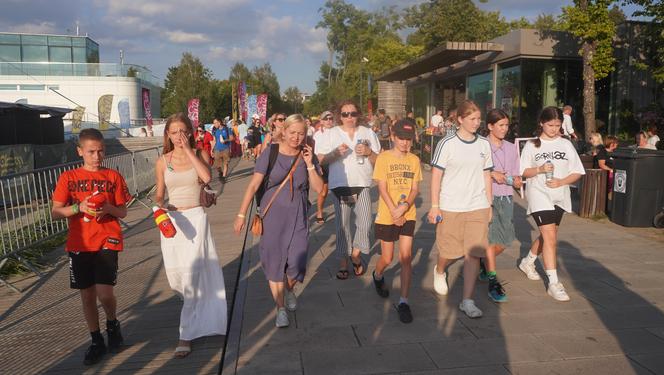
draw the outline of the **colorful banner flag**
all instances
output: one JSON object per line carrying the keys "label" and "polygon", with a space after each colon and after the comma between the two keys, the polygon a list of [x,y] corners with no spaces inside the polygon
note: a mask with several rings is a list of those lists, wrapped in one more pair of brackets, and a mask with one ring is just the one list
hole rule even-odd
{"label": "colorful banner flag", "polygon": [[236,86],[232,85],[232,119],[235,121],[239,120],[238,119],[238,100]]}
{"label": "colorful banner flag", "polygon": [[188,108],[188,116],[191,121],[194,128],[197,128],[199,123],[199,107],[200,101],[198,98],[194,98],[189,100],[187,108]]}
{"label": "colorful banner flag", "polygon": [[122,98],[118,103],[118,111],[120,119],[120,127],[124,129],[126,129],[130,128],[130,113],[129,100],[126,98]]}
{"label": "colorful banner flag", "polygon": [[238,101],[239,109],[238,113],[241,119],[247,121],[247,110],[246,105],[247,99],[246,84],[243,82],[239,82],[238,85]]}
{"label": "colorful banner flag", "polygon": [[77,106],[72,113],[72,133],[79,133],[81,129],[81,125],[82,121],[85,111],[85,107],[79,106]]}
{"label": "colorful banner flag", "polygon": [[149,88],[142,88],[142,99],[144,112],[146,120],[147,130],[148,134],[152,133],[153,120],[151,111],[150,92]]}
{"label": "colorful banner flag", "polygon": [[265,124],[267,119],[267,103],[268,95],[266,94],[260,94],[257,98],[257,112],[261,120],[261,124]]}
{"label": "colorful banner flag", "polygon": [[98,101],[98,110],[99,126],[99,130],[107,130],[109,126],[110,122],[110,117],[112,106],[113,98],[113,94],[108,94],[100,97]]}
{"label": "colorful banner flag", "polygon": [[250,95],[248,96],[247,97],[247,123],[250,124],[254,116],[258,114],[257,107],[257,96],[255,95]]}

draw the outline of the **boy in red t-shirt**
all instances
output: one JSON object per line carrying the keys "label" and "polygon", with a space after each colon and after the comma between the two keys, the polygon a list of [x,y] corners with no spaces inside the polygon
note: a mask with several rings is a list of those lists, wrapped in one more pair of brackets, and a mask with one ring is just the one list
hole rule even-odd
{"label": "boy in red t-shirt", "polygon": [[[69,226],[69,231],[65,249],[69,253],[70,275],[70,288],[80,290],[82,300],[84,316],[92,338],[92,343],[85,353],[84,364],[91,365],[99,362],[106,352],[107,348],[100,332],[97,299],[101,302],[107,318],[108,349],[112,352],[119,350],[123,343],[119,322],[116,318],[116,299],[113,288],[116,283],[118,264],[118,252],[123,250],[123,239],[121,227],[117,219],[125,217],[127,213],[126,203],[131,199],[124,179],[117,171],[103,167],[104,149],[103,135],[96,129],[85,129],[80,132],[77,152],[83,159],[83,166],[63,173],[59,179],[52,197],[53,202],[52,217],[56,219],[67,218]],[[105,202],[95,206],[89,200],[93,193],[98,192],[104,196]],[[89,221],[84,220],[84,212],[94,217]]]}

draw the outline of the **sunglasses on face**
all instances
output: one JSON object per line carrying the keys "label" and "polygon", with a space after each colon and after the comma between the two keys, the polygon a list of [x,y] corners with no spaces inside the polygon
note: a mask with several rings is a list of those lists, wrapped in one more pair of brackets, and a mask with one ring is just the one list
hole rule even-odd
{"label": "sunglasses on face", "polygon": [[329,121],[333,119],[331,116],[326,116],[328,117],[325,117],[321,120]]}
{"label": "sunglasses on face", "polygon": [[275,121],[281,122],[285,121],[285,118],[279,117],[274,119],[276,120]]}
{"label": "sunglasses on face", "polygon": [[351,117],[355,118],[359,116],[359,112],[354,111],[352,112],[341,112],[341,117],[346,118]]}

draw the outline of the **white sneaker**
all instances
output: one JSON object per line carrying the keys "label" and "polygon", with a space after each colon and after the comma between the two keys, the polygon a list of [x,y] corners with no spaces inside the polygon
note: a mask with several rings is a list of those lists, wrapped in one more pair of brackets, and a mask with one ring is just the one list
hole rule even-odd
{"label": "white sneaker", "polygon": [[443,274],[438,273],[437,269],[437,265],[435,265],[434,268],[434,289],[438,295],[447,295],[448,293],[448,285],[446,279],[447,276],[446,273],[441,273]]}
{"label": "white sneaker", "polygon": [[294,290],[289,290],[285,287],[285,302],[286,308],[290,311],[295,311],[297,307],[297,301],[296,296]]}
{"label": "white sneaker", "polygon": [[525,273],[528,278],[528,279],[536,281],[537,280],[541,280],[541,276],[537,273],[536,268],[534,263],[528,263],[524,257],[520,262],[518,266],[518,267],[521,271]]}
{"label": "white sneaker", "polygon": [[469,299],[465,299],[459,304],[459,309],[463,312],[470,318],[478,318],[482,317],[483,313],[475,304],[473,300]]}
{"label": "white sneaker", "polygon": [[286,310],[286,308],[278,308],[276,316],[275,323],[276,327],[279,328],[288,327],[289,325],[289,321],[288,314]]}
{"label": "white sneaker", "polygon": [[569,296],[566,292],[562,283],[558,282],[559,283],[551,284],[548,286],[547,293],[556,300],[559,301],[563,302],[570,301],[570,297]]}

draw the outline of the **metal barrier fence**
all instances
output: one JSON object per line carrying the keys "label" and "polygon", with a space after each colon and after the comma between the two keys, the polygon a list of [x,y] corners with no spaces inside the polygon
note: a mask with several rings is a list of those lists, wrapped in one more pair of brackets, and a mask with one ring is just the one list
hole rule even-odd
{"label": "metal barrier fence", "polygon": [[[20,255],[24,251],[67,230],[67,221],[53,219],[51,215],[51,197],[58,179],[63,172],[77,168],[83,164],[79,162],[63,164],[12,175],[0,177],[0,244],[2,248],[0,255],[0,270],[11,257],[20,262],[33,272],[41,276],[38,270]],[[141,193],[153,189],[155,178],[154,173],[155,163],[160,154],[161,147],[113,155],[104,160],[104,166],[116,170],[124,177],[133,198],[129,205],[138,202],[148,207],[138,198]],[[0,282],[14,290],[19,290],[0,277]]]}

